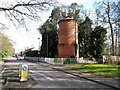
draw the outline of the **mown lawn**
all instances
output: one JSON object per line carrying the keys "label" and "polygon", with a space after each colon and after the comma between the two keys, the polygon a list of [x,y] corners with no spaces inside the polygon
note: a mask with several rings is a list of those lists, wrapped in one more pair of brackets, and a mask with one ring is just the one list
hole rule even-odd
{"label": "mown lawn", "polygon": [[78,70],[82,72],[86,72],[93,73],[99,75],[108,76],[112,77],[116,77],[120,78],[120,67],[118,65],[106,64],[77,64],[73,65],[68,65],[64,67],[69,68],[73,70]]}

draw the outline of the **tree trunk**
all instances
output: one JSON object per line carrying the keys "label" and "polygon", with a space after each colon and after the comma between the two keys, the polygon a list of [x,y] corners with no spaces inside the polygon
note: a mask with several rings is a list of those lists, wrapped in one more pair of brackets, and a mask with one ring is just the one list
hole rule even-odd
{"label": "tree trunk", "polygon": [[110,5],[108,1],[108,9],[107,7],[108,11],[107,14],[109,26],[110,26],[111,33],[112,43],[112,55],[115,55],[115,51],[114,48],[115,50],[114,45],[114,36],[113,29],[110,17]]}
{"label": "tree trunk", "polygon": [[119,45],[118,48],[119,46],[118,54],[120,57],[120,43]]}
{"label": "tree trunk", "polygon": [[115,37],[115,55],[118,55],[118,33],[117,35],[118,31],[115,31],[116,36]]}

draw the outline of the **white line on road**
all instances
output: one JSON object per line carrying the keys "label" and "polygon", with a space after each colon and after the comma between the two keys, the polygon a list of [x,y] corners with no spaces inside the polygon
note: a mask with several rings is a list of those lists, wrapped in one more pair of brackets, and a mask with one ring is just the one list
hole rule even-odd
{"label": "white line on road", "polygon": [[[38,74],[42,76],[43,76],[49,80],[53,81],[55,80],[43,74],[39,73],[36,74]],[[29,70],[29,72],[36,73],[36,71]]]}
{"label": "white line on road", "polygon": [[2,75],[6,68],[4,68],[1,73],[1,75]]}
{"label": "white line on road", "polygon": [[49,80],[53,81],[55,80],[43,74],[38,74],[44,76],[45,77]]}
{"label": "white line on road", "polygon": [[37,72],[35,73],[46,72],[59,72],[57,71],[47,71],[49,70],[45,71],[41,70],[37,71],[30,70],[28,71],[33,73]]}

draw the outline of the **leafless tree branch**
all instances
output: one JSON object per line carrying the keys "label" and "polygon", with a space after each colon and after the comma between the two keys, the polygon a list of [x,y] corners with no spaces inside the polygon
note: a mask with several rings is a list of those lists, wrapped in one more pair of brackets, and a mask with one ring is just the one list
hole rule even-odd
{"label": "leafless tree branch", "polygon": [[43,6],[44,8],[45,3],[47,5],[51,5],[51,3],[46,2],[36,3],[32,3],[28,2],[27,4],[22,3],[24,4],[17,4],[12,7],[7,8],[5,7],[0,7],[0,11],[5,11],[8,10],[6,11],[12,10],[16,10],[14,9],[18,7],[29,6]]}
{"label": "leafless tree branch", "polygon": [[[16,0],[15,0],[17,4],[13,3],[13,5],[8,3],[6,4],[10,5],[8,7],[3,5],[4,6],[0,6],[0,12],[4,11],[9,19],[11,21],[12,21],[15,26],[16,26],[16,23],[20,25],[23,25],[26,27],[25,24],[26,20],[25,22],[25,19],[33,20],[36,21],[36,20],[38,21],[39,20],[40,22],[41,18],[41,14],[40,16],[41,11],[43,11],[48,10],[50,6],[54,5],[58,2],[56,2],[52,0],[43,0],[45,1],[37,0],[31,0],[27,2],[23,2],[23,0],[20,1]],[[24,24],[23,23],[23,18],[24,20]]]}

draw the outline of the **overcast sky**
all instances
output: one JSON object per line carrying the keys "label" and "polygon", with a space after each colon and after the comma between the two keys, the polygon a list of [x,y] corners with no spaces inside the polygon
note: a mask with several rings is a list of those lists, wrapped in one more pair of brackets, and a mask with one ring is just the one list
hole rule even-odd
{"label": "overcast sky", "polygon": [[[36,48],[34,49],[38,49],[39,42],[38,38],[40,38],[40,40],[42,39],[41,35],[38,33],[37,28],[44,23],[49,16],[50,16],[51,12],[51,11],[49,12],[41,13],[41,15],[42,21],[38,22],[31,22],[29,25],[29,32],[27,31],[23,28],[17,28],[17,29],[10,23],[9,23],[2,12],[0,12],[0,21],[2,21],[2,23],[6,24],[8,28],[9,29],[4,30],[4,31],[14,43],[15,51],[18,52],[25,49],[27,47],[32,47],[32,46]],[[93,5],[96,0],[58,0],[58,2],[62,3],[66,5],[71,5],[69,4],[74,3],[83,4],[86,9],[88,10],[92,10],[93,6]],[[0,4],[1,6],[1,1],[9,2],[10,3],[12,1],[12,2],[15,0],[4,0],[0,0]],[[97,0],[98,1],[100,0]]]}

